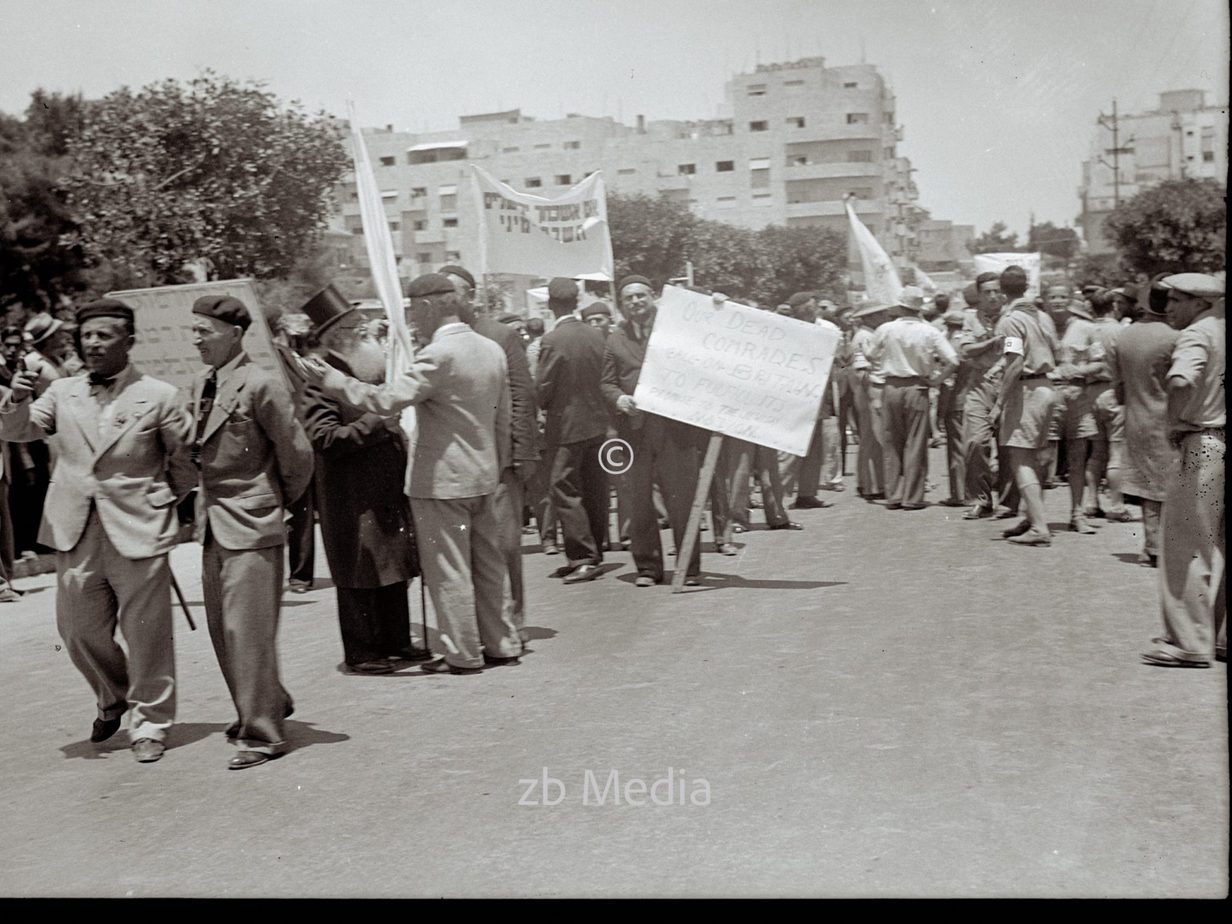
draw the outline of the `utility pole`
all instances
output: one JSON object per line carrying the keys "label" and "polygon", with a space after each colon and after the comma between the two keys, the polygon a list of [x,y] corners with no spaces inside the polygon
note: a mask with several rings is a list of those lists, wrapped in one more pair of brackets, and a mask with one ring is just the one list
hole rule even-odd
{"label": "utility pole", "polygon": [[1101,113],[1097,120],[1099,124],[1112,132],[1113,146],[1111,150],[1113,158],[1113,164],[1108,164],[1101,155],[1098,159],[1103,165],[1111,168],[1113,172],[1114,198],[1114,207],[1119,206],[1120,200],[1120,173],[1119,158],[1122,150],[1119,140],[1119,125],[1116,98],[1112,102],[1112,112],[1110,117],[1105,116]]}

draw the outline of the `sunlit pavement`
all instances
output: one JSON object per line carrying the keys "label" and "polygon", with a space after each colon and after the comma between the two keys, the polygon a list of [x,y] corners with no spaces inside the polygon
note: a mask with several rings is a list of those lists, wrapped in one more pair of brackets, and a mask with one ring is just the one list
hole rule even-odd
{"label": "sunlit pavement", "polygon": [[[612,569],[593,583],[565,587],[546,576],[563,562],[525,541],[532,649],[521,663],[470,676],[424,676],[412,664],[390,677],[343,674],[333,595],[322,559],[316,590],[286,597],[280,640],[284,681],[296,700],[287,756],[249,771],[229,772],[223,730],[234,716],[205,631],[196,546],[180,546],[172,561],[200,629],[192,633],[176,611],[180,718],[160,763],[136,764],[123,733],[101,747],[87,743],[94,703],[55,635],[53,575],[24,579],[25,600],[0,606],[0,684],[6,704],[0,894],[15,896],[819,895],[824,896],[1222,896],[1228,885],[1226,666],[1189,671],[1142,666],[1137,656],[1158,628],[1155,572],[1135,565],[1141,524],[1104,524],[1093,537],[1065,532],[1066,492],[1048,492],[1052,548],[1017,547],[998,540],[1006,521],[963,522],[957,508],[892,513],[855,497],[850,480],[830,509],[792,512],[807,530],[745,533],[739,557],[703,555],[703,587],[673,596],[666,586],[636,589],[627,552],[607,556]],[[933,481],[942,475],[941,453],[933,451]]]}

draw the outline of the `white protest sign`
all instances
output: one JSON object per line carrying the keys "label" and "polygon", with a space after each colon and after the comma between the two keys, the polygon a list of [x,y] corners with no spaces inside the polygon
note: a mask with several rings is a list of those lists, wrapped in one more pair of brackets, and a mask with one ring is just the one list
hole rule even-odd
{"label": "white protest sign", "polygon": [[232,280],[112,292],[107,296],[120,300],[134,309],[137,341],[130,354],[133,364],[144,373],[178,387],[187,401],[191,396],[193,379],[203,368],[202,357],[192,341],[192,305],[196,299],[206,295],[225,295],[235,297],[246,306],[252,319],[243,341],[245,350],[254,362],[277,375],[284,384],[287,380],[250,279]]}
{"label": "white protest sign", "polygon": [[803,457],[808,450],[840,332],[728,301],[719,306],[708,296],[667,285],[660,299],[634,398],[639,409]]}
{"label": "white protest sign", "polygon": [[1031,299],[1040,294],[1041,272],[1041,254],[1037,253],[994,253],[976,254],[973,258],[976,273],[991,272],[1000,273],[1010,266],[1017,265],[1027,272],[1028,288],[1025,296]]}
{"label": "white protest sign", "polygon": [[610,280],[614,272],[603,178],[597,172],[552,198],[520,192],[494,179],[481,168],[472,164],[480,223],[481,264],[484,274],[514,274],[577,278],[587,274]]}

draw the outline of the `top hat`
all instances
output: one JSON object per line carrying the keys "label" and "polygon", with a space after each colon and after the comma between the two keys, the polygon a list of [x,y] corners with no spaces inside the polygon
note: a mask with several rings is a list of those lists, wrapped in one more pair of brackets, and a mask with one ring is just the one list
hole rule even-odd
{"label": "top hat", "polygon": [[344,317],[356,310],[344,296],[331,283],[305,303],[299,310],[311,319],[313,327],[312,332],[318,337]]}

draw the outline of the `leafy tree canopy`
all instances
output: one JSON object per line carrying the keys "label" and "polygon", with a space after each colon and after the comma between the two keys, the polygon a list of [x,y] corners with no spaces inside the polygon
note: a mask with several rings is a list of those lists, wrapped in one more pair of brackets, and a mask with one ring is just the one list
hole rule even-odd
{"label": "leafy tree canopy", "polygon": [[1131,270],[1152,275],[1162,272],[1214,272],[1224,268],[1226,260],[1226,189],[1213,179],[1183,179],[1164,182],[1140,193],[1120,205],[1105,221],[1105,231],[1116,244],[1122,263]]}
{"label": "leafy tree canopy", "polygon": [[1022,250],[1018,243],[1018,236],[1016,232],[1009,232],[1006,224],[999,221],[993,224],[990,229],[968,243],[968,248],[972,254],[1007,252],[1018,252]]}

